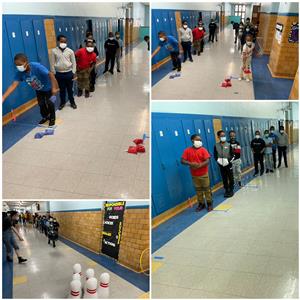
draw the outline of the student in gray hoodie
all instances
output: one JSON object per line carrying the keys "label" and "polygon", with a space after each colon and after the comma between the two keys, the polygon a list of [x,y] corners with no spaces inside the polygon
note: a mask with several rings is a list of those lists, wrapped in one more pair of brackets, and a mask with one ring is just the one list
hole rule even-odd
{"label": "student in gray hoodie", "polygon": [[287,160],[287,150],[289,142],[288,136],[286,132],[284,130],[284,126],[280,126],[279,129],[279,133],[277,137],[278,139],[278,164],[277,168],[279,168],[281,166],[282,156],[283,156],[286,169],[288,167]]}

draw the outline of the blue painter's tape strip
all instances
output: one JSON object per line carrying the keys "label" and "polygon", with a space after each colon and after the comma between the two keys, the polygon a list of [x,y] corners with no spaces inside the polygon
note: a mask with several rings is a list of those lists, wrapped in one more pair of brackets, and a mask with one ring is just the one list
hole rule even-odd
{"label": "blue painter's tape strip", "polygon": [[75,212],[90,211],[100,211],[103,209],[99,208],[95,208],[91,209],[91,208],[89,209],[82,209],[66,210],[53,210],[49,211],[54,213],[57,212]]}
{"label": "blue painter's tape strip", "polygon": [[149,208],[149,205],[139,205],[135,206],[126,206],[126,209],[145,209]]}
{"label": "blue painter's tape strip", "polygon": [[163,260],[165,258],[162,256],[154,256],[154,259],[159,260]]}
{"label": "blue painter's tape strip", "polygon": [[90,259],[96,262],[110,271],[114,273],[135,286],[145,292],[149,292],[149,277],[141,273],[137,273],[126,268],[117,263],[118,262],[108,257],[101,254],[97,254],[74,243],[61,237],[59,239],[64,243],[75,250],[84,255]]}

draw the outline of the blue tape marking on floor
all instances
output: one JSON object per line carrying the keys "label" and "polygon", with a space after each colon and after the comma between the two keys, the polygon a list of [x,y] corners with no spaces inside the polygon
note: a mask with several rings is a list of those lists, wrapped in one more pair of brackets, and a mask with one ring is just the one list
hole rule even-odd
{"label": "blue tape marking on floor", "polygon": [[126,268],[118,264],[117,262],[110,258],[100,254],[97,254],[82,247],[70,241],[60,237],[59,239],[67,245],[75,250],[91,259],[107,269],[112,272],[124,279],[145,292],[149,292],[149,277],[141,273],[137,273]]}
{"label": "blue tape marking on floor", "polygon": [[[184,211],[173,217],[152,230],[152,254],[159,249],[179,234],[208,213],[206,209],[199,212],[195,212],[196,205],[195,206],[185,209]],[[213,202],[214,208],[226,200],[223,195],[224,195],[224,189],[220,189],[213,193]],[[252,171],[243,176],[243,183],[246,184],[254,179]],[[235,193],[241,189],[236,187]]]}
{"label": "blue tape marking on floor", "polygon": [[253,57],[252,61],[253,83],[255,98],[257,100],[281,100],[288,99],[293,84],[293,80],[288,79],[274,78],[272,76],[267,65],[269,61],[269,55],[264,55],[260,57]]}
{"label": "blue tape marking on floor", "polygon": [[6,249],[3,243],[2,246],[2,275],[3,273],[2,280],[2,298],[9,299],[13,298],[13,262],[8,262],[6,259]]}
{"label": "blue tape marking on floor", "polygon": [[161,260],[165,259],[164,258],[163,256],[154,256],[154,259]]}
{"label": "blue tape marking on floor", "polygon": [[[7,125],[3,126],[3,140],[2,151],[3,153],[9,149],[31,131],[36,127],[39,126],[38,123],[41,119],[40,112],[38,105],[36,105],[21,115],[17,117],[15,122],[13,121],[9,122]],[[125,47],[125,53],[126,55],[143,41],[138,41],[129,46]],[[104,63],[103,63],[97,67],[97,72],[99,77],[101,76],[104,69]],[[58,95],[56,103],[56,109],[57,111],[60,101]],[[76,93],[76,81],[74,84],[74,93]],[[147,45],[145,42],[145,48]]]}

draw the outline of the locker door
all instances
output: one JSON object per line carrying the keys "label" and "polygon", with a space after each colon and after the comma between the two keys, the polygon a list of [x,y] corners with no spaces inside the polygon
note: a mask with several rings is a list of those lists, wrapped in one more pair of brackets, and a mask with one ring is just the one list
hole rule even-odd
{"label": "locker door", "polygon": [[170,11],[169,14],[169,22],[171,30],[170,34],[174,36],[175,37],[177,37],[177,29],[176,24],[175,13],[174,11]]}
{"label": "locker door", "polygon": [[37,50],[36,48],[34,34],[32,22],[31,20],[25,20],[27,21],[22,21],[20,22],[22,31],[23,40],[25,52],[30,61],[36,61],[38,60],[37,55]]}
{"label": "locker door", "polygon": [[159,155],[161,163],[161,166],[164,172],[172,205],[170,206],[172,207],[185,200],[184,197],[184,191],[181,182],[180,174],[179,174],[175,159],[175,154],[172,147],[170,147],[171,142],[170,137],[167,130],[166,122],[163,120],[156,120],[153,126],[153,134],[158,146]]}
{"label": "locker door", "polygon": [[185,197],[184,198],[185,200],[194,195],[195,195],[195,192],[190,172],[189,167],[182,165],[180,161],[184,150],[192,144],[190,142],[187,146],[181,120],[176,120],[172,119],[168,121],[168,128],[172,147],[175,153],[176,163],[181,179],[182,184],[184,188],[184,193]]}
{"label": "locker door", "polygon": [[63,24],[64,25],[63,28],[63,33],[67,38],[68,44],[70,48],[74,51],[75,49],[74,45],[74,41],[72,35],[71,27],[72,27],[69,21],[70,20],[65,20]]}
{"label": "locker door", "polygon": [[169,17],[169,12],[165,11],[162,11],[161,14],[163,27],[163,31],[165,31],[167,35],[171,34],[172,31],[171,28]]}
{"label": "locker door", "polygon": [[[206,138],[206,133],[204,125],[203,120],[199,119],[195,120],[194,119],[195,133],[200,134],[203,144],[204,147],[209,153],[208,142]],[[210,183],[212,187],[213,185],[214,180],[213,176],[213,173],[212,162],[214,159],[212,155],[210,159],[209,169],[209,173]],[[210,154],[211,156],[211,153]]]}
{"label": "locker door", "polygon": [[152,134],[152,166],[151,171],[152,177],[151,185],[152,193],[152,197],[153,201],[151,205],[155,207],[155,212],[157,215],[163,212],[172,207],[172,201],[170,198],[169,192],[167,187],[167,183],[160,159],[160,157],[158,149],[157,142]]}
{"label": "locker door", "polygon": [[34,28],[36,45],[38,58],[39,62],[49,69],[49,61],[48,54],[47,43],[45,35],[44,26],[43,20],[33,20],[33,26]]}
{"label": "locker door", "polygon": [[69,44],[70,44],[70,48],[75,52],[77,49],[76,31],[75,24],[74,25],[74,20],[70,20],[69,22],[70,28],[70,34],[71,40]]}
{"label": "locker door", "polygon": [[191,135],[195,134],[195,129],[193,120],[182,120],[182,124],[184,132],[185,139],[187,147],[191,145]]}
{"label": "locker door", "polygon": [[212,166],[213,183],[214,185],[219,182],[220,182],[220,177],[219,168],[214,158],[214,147],[216,143],[212,120],[204,120],[204,124],[207,142],[208,142],[208,150],[212,158],[211,160]]}
{"label": "locker door", "polygon": [[20,25],[21,24],[17,21],[6,20],[6,26],[10,48],[12,56],[13,57],[18,53],[24,53],[24,46],[23,42],[22,33]]}
{"label": "locker door", "polygon": [[227,139],[229,139],[229,131],[231,130],[230,127],[230,123],[228,119],[224,118],[222,118],[222,129],[225,131]]}

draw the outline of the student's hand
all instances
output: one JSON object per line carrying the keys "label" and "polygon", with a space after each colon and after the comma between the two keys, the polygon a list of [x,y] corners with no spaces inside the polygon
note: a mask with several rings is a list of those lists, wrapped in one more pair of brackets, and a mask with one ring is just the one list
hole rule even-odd
{"label": "student's hand", "polygon": [[74,74],[73,77],[72,81],[76,81],[78,78],[76,74]]}
{"label": "student's hand", "polygon": [[20,242],[21,241],[23,241],[25,240],[21,237],[19,237]]}

